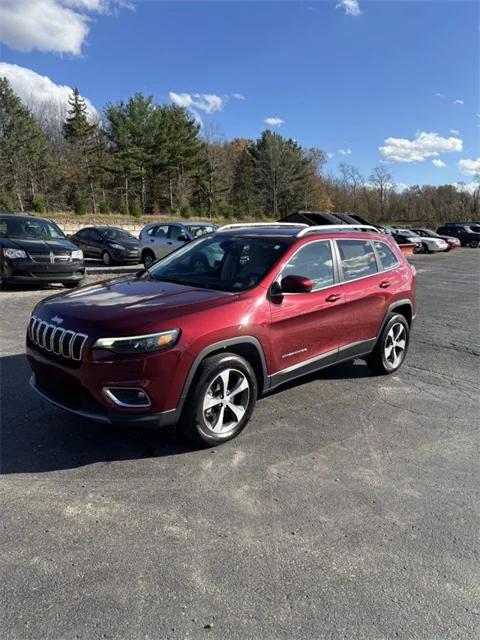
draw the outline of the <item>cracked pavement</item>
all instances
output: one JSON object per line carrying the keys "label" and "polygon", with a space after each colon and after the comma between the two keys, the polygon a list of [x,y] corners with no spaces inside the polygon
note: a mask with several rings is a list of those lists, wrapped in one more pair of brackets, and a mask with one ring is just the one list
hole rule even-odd
{"label": "cracked pavement", "polygon": [[93,425],[42,402],[28,387],[29,370],[24,357],[24,333],[32,306],[50,291],[1,291],[1,504],[2,638],[7,639],[246,639],[471,639],[480,636],[479,312],[480,250],[463,249],[444,254],[414,257],[418,273],[418,313],[406,362],[395,376],[373,378],[361,361],[328,369],[286,387],[260,401],[249,426],[238,439],[215,450],[191,450],[169,432],[146,432]]}

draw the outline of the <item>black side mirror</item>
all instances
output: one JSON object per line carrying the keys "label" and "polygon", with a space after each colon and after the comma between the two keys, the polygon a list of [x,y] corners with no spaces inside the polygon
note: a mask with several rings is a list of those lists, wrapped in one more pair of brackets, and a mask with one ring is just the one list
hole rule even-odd
{"label": "black side mirror", "polygon": [[290,275],[285,277],[281,281],[280,285],[283,293],[307,293],[311,292],[313,287],[313,283],[311,279],[302,276],[296,275]]}
{"label": "black side mirror", "polygon": [[190,239],[186,234],[182,233],[177,238],[178,241],[189,242],[190,240]]}

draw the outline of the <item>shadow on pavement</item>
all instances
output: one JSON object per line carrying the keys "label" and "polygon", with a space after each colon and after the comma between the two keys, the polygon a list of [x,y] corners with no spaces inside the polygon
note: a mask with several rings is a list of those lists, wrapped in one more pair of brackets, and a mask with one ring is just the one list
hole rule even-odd
{"label": "shadow on pavement", "polygon": [[[25,473],[40,473],[80,467],[101,462],[179,455],[195,451],[195,445],[190,445],[177,437],[173,428],[149,429],[121,427],[98,424],[76,416],[55,407],[38,397],[29,385],[30,371],[25,354],[0,358],[0,385],[1,389],[0,420],[0,474]],[[347,379],[366,377],[371,375],[364,363],[348,363],[332,367],[288,383],[270,394],[274,395],[314,380]]]}
{"label": "shadow on pavement", "polygon": [[194,447],[176,437],[173,430],[164,428],[158,430],[116,427],[94,423],[71,414],[55,407],[38,397],[28,384],[31,373],[26,357],[22,355],[0,357],[0,474],[25,473],[39,473],[80,467],[94,463],[176,455],[195,451]]}

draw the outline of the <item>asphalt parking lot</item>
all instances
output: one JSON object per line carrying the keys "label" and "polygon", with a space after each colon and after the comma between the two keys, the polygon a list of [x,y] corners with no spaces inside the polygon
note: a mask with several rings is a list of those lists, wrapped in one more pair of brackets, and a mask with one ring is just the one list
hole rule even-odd
{"label": "asphalt parking lot", "polygon": [[406,363],[394,377],[372,377],[362,361],[329,369],[260,400],[252,421],[238,439],[215,450],[192,450],[168,432],[149,433],[89,424],[39,400],[28,387],[29,370],[24,355],[24,334],[32,306],[50,291],[1,291],[1,495],[2,638],[8,639],[272,639],[471,639],[480,637],[479,308],[480,251],[463,249],[447,254],[414,257],[418,272],[418,314]]}

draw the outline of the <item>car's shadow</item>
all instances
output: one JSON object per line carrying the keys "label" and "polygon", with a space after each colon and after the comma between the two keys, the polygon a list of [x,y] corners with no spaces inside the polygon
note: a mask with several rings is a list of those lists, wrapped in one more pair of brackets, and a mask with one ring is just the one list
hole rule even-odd
{"label": "car's shadow", "polygon": [[[38,397],[30,388],[28,381],[31,373],[25,355],[0,357],[0,474],[48,472],[81,467],[95,463],[179,455],[195,452],[196,448],[177,436],[174,429],[170,428],[157,430],[107,426],[91,422],[56,408]],[[285,392],[296,386],[316,380],[361,378],[370,375],[367,368],[362,363],[354,364],[349,363],[336,366],[285,384],[269,395]]]}

